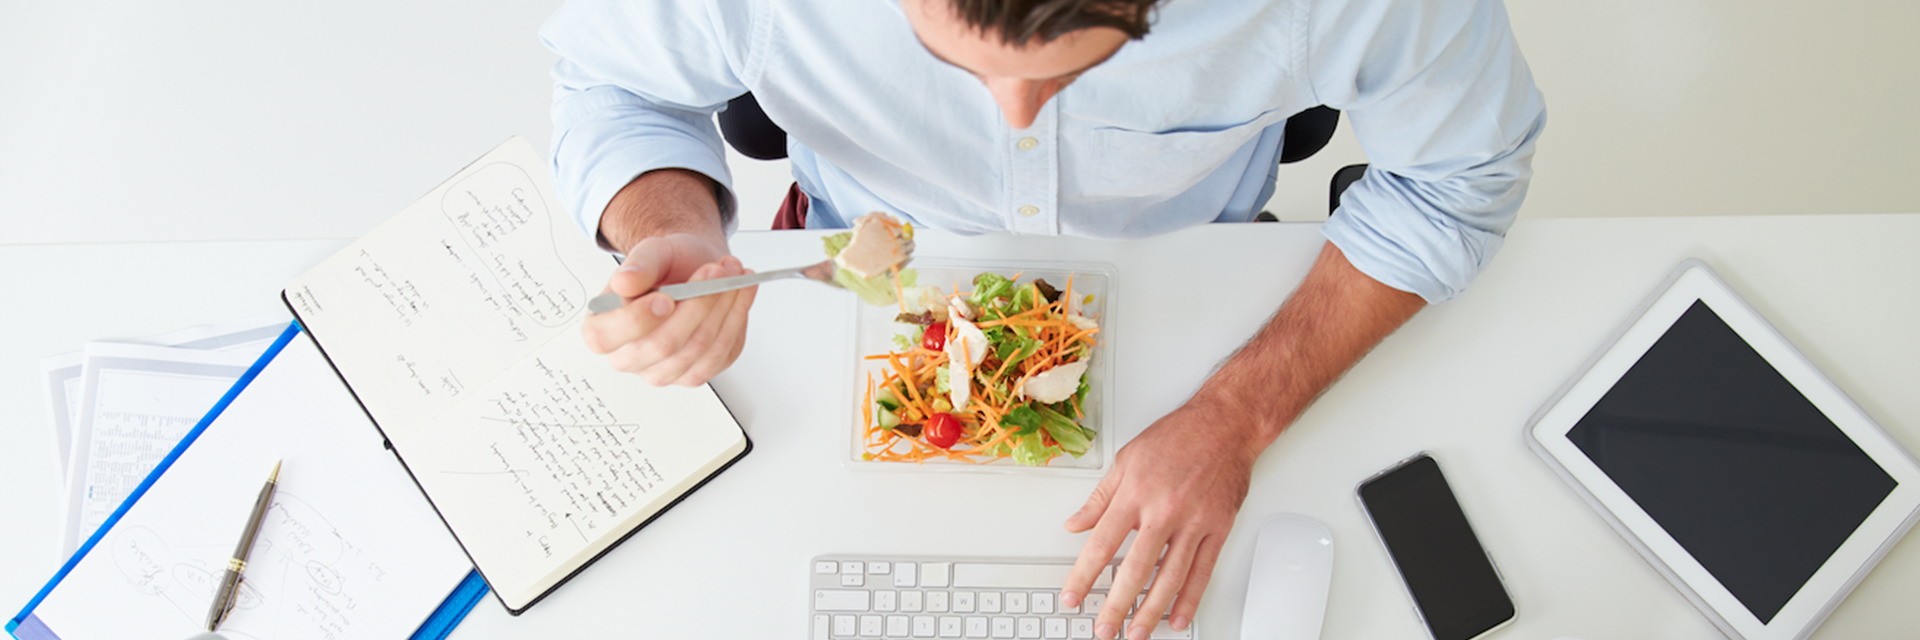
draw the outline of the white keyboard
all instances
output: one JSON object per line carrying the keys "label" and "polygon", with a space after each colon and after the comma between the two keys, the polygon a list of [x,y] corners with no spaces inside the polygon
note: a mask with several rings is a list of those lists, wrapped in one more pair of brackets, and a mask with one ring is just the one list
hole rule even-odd
{"label": "white keyboard", "polygon": [[[811,561],[810,636],[813,640],[954,638],[1006,640],[1093,640],[1094,624],[1112,581],[1114,566],[1107,567],[1096,580],[1082,607],[1061,607],[1057,594],[1072,569],[1072,560],[982,558],[853,556],[818,556]],[[1163,616],[1151,634],[1151,640],[1196,640],[1196,624],[1175,632]],[[1131,621],[1121,626],[1122,639]]]}

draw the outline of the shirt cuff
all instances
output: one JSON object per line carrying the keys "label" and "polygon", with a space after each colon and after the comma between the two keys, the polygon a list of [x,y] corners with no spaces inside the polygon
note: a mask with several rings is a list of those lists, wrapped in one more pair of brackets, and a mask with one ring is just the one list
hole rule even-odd
{"label": "shirt cuff", "polygon": [[1364,274],[1392,288],[1416,294],[1430,304],[1444,302],[1464,291],[1504,243],[1504,237],[1500,234],[1460,224],[1451,220],[1436,220],[1411,212],[1383,215],[1344,204],[1322,228],[1323,235],[1341,250],[1350,263]]}

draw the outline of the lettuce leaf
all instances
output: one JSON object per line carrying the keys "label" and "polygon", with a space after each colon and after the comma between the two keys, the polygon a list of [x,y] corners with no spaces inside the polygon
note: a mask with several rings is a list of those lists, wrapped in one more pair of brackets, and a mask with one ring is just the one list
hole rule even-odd
{"label": "lettuce leaf", "polygon": [[1040,436],[1036,433],[1019,438],[1019,442],[1013,447],[1012,456],[1017,463],[1027,466],[1042,466],[1061,453],[1061,447],[1044,445]]}
{"label": "lettuce leaf", "polygon": [[1009,371],[1025,359],[1035,354],[1044,345],[1042,341],[1017,335],[1013,335],[1006,339],[1000,340],[995,355],[1004,362]]}
{"label": "lettuce leaf", "polygon": [[1091,447],[1093,431],[1076,423],[1058,412],[1037,403],[1028,403],[1012,409],[1002,419],[1002,423],[1018,427],[1013,434],[1019,437],[1037,437],[1042,428],[1058,445],[1058,449],[1077,457],[1084,454]]}
{"label": "lettuce leaf", "polygon": [[989,301],[1007,294],[1012,288],[1012,282],[1000,275],[990,272],[983,272],[973,279],[974,290],[970,296],[969,303],[976,308],[983,308],[987,306]]}
{"label": "lettuce leaf", "polygon": [[825,252],[828,257],[834,257],[850,243],[853,234],[849,231],[823,237],[822,239],[825,245]]}

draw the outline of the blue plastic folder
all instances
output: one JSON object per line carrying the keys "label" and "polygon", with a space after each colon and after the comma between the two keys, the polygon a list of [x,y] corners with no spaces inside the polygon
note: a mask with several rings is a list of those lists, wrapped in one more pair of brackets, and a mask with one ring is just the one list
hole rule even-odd
{"label": "blue plastic folder", "polygon": [[[105,522],[79,549],[21,611],[7,622],[6,629],[17,640],[60,640],[60,636],[35,614],[37,608],[60,589],[63,582],[92,550],[102,542],[121,519],[175,463],[201,435],[255,379],[302,331],[300,324],[291,324],[220,400],[169,453]],[[477,572],[470,571],[411,636],[415,640],[435,640],[446,637],[488,591],[488,587]]]}

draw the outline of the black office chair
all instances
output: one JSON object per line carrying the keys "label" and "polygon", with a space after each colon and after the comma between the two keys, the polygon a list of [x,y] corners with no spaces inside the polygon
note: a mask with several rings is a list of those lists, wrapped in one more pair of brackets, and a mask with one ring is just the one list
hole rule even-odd
{"label": "black office chair", "polygon": [[[729,101],[727,108],[716,116],[724,139],[742,155],[759,160],[775,160],[787,157],[785,131],[769,119],[750,92]],[[1324,148],[1332,138],[1338,124],[1339,112],[1321,104],[1287,118],[1285,124],[1283,144],[1278,163],[1287,164],[1306,159]],[[1366,164],[1345,166],[1334,175],[1330,190],[1329,214],[1338,207],[1340,196],[1346,188],[1363,175]],[[1263,221],[1277,220],[1270,214],[1263,212],[1256,219]]]}

